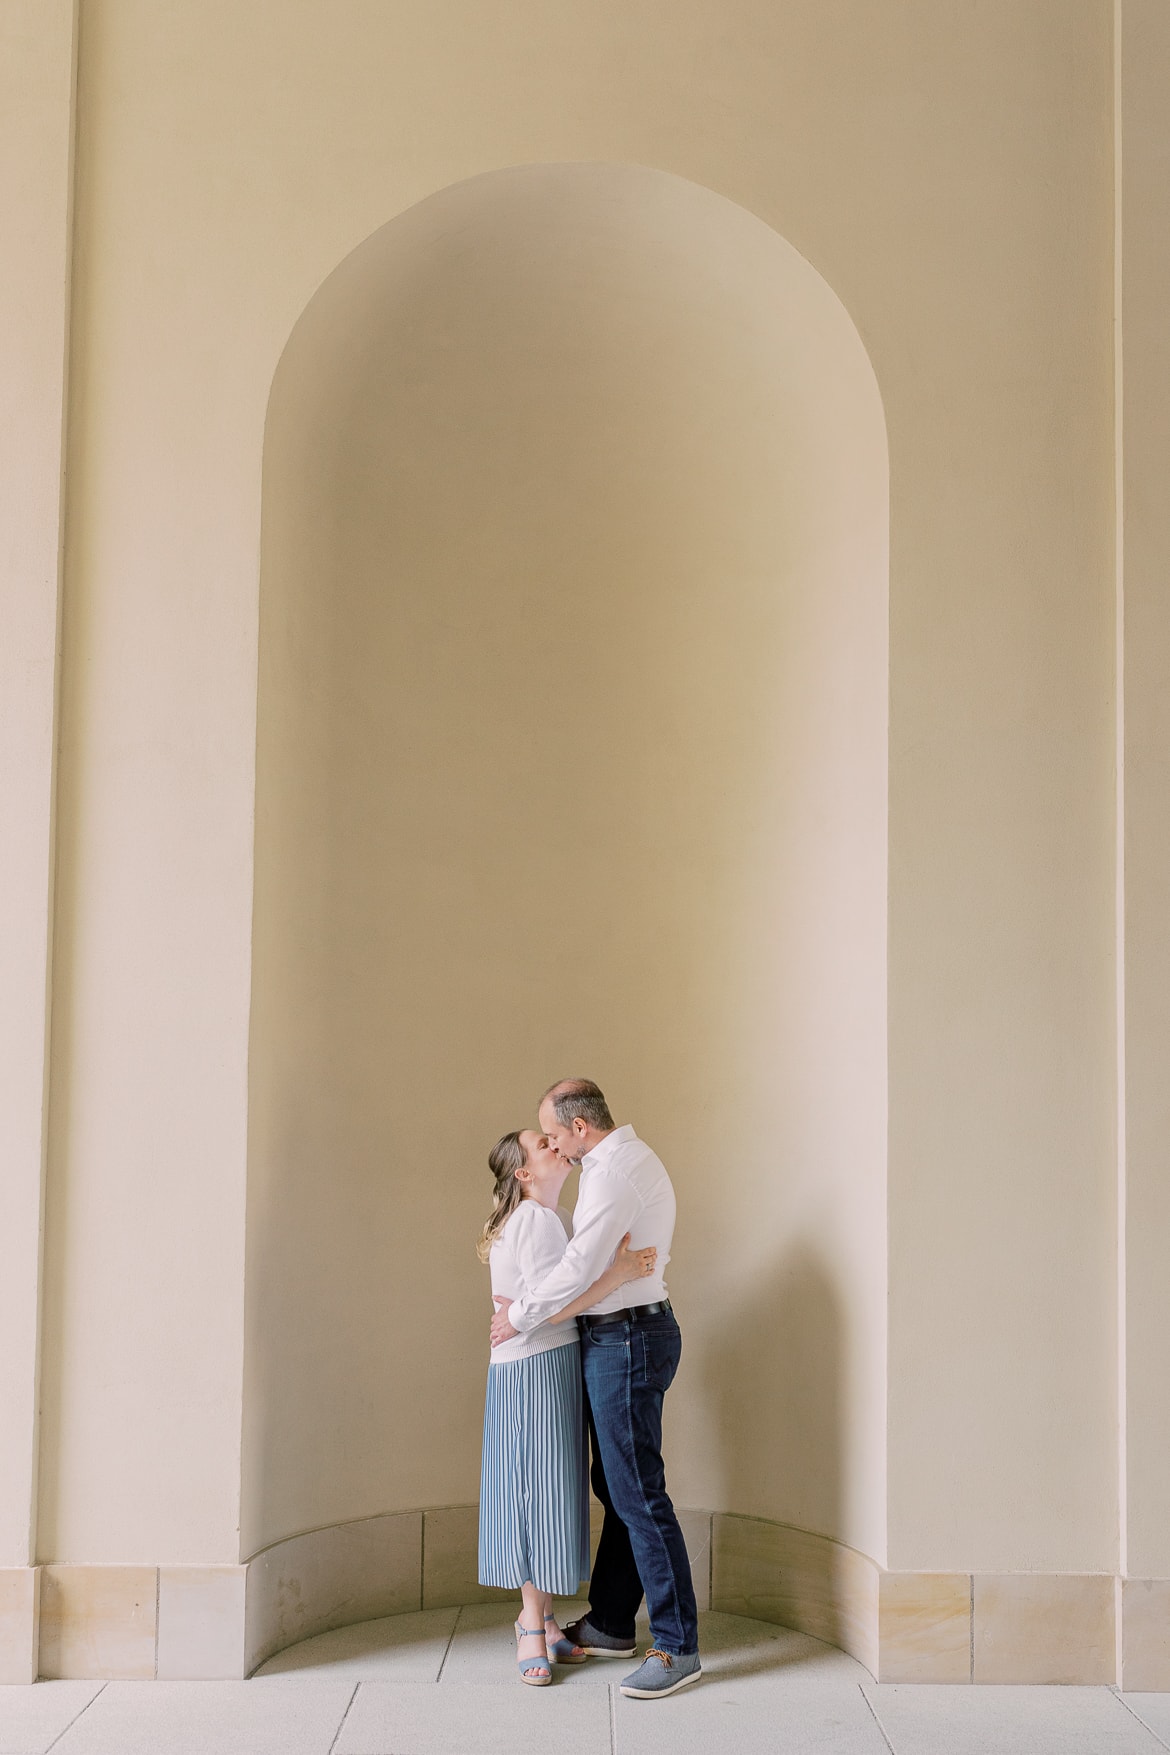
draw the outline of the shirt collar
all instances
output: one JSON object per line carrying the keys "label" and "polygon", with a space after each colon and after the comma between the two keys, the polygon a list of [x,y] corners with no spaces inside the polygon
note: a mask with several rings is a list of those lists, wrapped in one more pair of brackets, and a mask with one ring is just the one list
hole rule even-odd
{"label": "shirt collar", "polygon": [[637,1139],[633,1125],[625,1124],[614,1129],[594,1148],[583,1156],[581,1163],[582,1169],[596,1167],[605,1161],[612,1149],[623,1143]]}

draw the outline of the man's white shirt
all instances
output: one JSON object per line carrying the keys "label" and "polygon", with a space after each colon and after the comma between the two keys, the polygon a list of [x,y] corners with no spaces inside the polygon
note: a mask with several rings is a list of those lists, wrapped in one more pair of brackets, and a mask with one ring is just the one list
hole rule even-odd
{"label": "man's white shirt", "polygon": [[573,1237],[556,1267],[507,1309],[510,1323],[523,1335],[577,1299],[608,1267],[625,1232],[630,1232],[632,1249],[653,1246],[658,1251],[654,1274],[619,1287],[587,1312],[593,1314],[666,1300],[665,1270],[669,1260],[676,1214],[675,1196],[669,1176],[654,1151],[637,1137],[632,1125],[614,1129],[582,1158],[578,1198],[573,1217]]}

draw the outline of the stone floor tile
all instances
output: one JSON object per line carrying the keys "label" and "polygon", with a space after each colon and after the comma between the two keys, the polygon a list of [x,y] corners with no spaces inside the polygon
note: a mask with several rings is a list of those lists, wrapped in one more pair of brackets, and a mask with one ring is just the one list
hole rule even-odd
{"label": "stone floor tile", "polygon": [[327,1755],[356,1688],[352,1681],[305,1680],[296,1685],[280,1678],[237,1681],[111,1682],[54,1747],[52,1755]]}
{"label": "stone floor tile", "polygon": [[0,1686],[0,1755],[42,1755],[102,1690],[104,1684],[98,1681],[59,1680]]}
{"label": "stone floor tile", "polygon": [[1135,1719],[1113,1692],[1106,1687],[1002,1685],[951,1686],[867,1683],[864,1689],[897,1755],[1163,1755],[1158,1740]]}
{"label": "stone floor tile", "polygon": [[1170,1747],[1170,1693],[1125,1692],[1121,1697],[1128,1706],[1163,1743]]}
{"label": "stone floor tile", "polygon": [[[442,1670],[442,1684],[519,1685],[516,1664],[514,1627],[515,1611],[513,1607],[473,1603],[462,1608]],[[558,1685],[602,1685],[615,1681],[624,1671],[620,1663],[607,1660],[590,1661],[582,1666],[554,1666],[554,1679]],[[557,1606],[567,1621],[584,1612],[586,1605]],[[631,1667],[627,1659],[624,1668]]]}
{"label": "stone floor tile", "polygon": [[459,1612],[456,1608],[442,1608],[365,1622],[327,1632],[278,1653],[256,1672],[257,1677],[326,1677],[330,1679],[371,1680],[436,1683]]}
{"label": "stone floor tile", "polygon": [[616,1695],[614,1755],[782,1755],[889,1755],[889,1748],[855,1680],[801,1682],[790,1677],[771,1687],[758,1687],[739,1679],[725,1680],[705,1673],[702,1681],[664,1701],[637,1701]]}
{"label": "stone floor tile", "polygon": [[[869,1679],[868,1672],[850,1656],[812,1637],[767,1623],[715,1612],[700,1614],[700,1643],[706,1675],[724,1680],[756,1683],[770,1678],[850,1684]],[[513,1619],[510,1611],[491,1605],[469,1605],[462,1610],[442,1671],[443,1684],[469,1682],[510,1684],[515,1674]],[[615,1685],[638,1664],[639,1659],[591,1660],[584,1665],[557,1667],[556,1683],[575,1687]],[[638,1651],[643,1653],[650,1643],[648,1626],[642,1616],[637,1629]]]}
{"label": "stone floor tile", "polygon": [[811,1636],[770,1623],[714,1612],[700,1615],[700,1647],[705,1678],[726,1681],[752,1681],[793,1682],[851,1686],[870,1679],[867,1669],[847,1654]]}
{"label": "stone floor tile", "polygon": [[610,1703],[607,1689],[570,1690],[556,1683],[538,1690],[516,1681],[512,1688],[470,1683],[460,1686],[438,1688],[363,1682],[338,1738],[333,1755],[551,1755],[558,1750],[573,1755],[610,1755]]}
{"label": "stone floor tile", "polygon": [[628,1661],[555,1669],[552,1688],[525,1690],[515,1673],[510,1607],[473,1605],[399,1616],[327,1633],[278,1655],[250,1682],[56,1682],[0,1687],[0,1755],[117,1755],[431,1755],[543,1755],[562,1744],[576,1755],[882,1755],[1044,1755],[1163,1755],[1170,1746],[1170,1695],[1133,1693],[1121,1698],[1105,1687],[877,1685],[858,1662],[804,1634],[715,1612],[700,1616],[705,1679],[669,1702],[626,1701],[616,1693]]}

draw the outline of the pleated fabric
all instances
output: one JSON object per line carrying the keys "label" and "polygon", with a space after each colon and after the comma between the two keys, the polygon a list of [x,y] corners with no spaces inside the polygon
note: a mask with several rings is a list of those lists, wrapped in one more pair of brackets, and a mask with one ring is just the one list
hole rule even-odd
{"label": "pleated fabric", "polygon": [[579,1347],[575,1342],[489,1368],[485,1407],[479,1515],[479,1583],[513,1590],[530,1580],[538,1590],[572,1596],[589,1574],[588,1468]]}

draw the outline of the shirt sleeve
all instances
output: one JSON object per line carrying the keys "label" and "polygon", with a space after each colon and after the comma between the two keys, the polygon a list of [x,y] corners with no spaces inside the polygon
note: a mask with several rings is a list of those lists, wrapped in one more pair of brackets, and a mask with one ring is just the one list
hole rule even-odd
{"label": "shirt sleeve", "polygon": [[509,1239],[524,1288],[528,1292],[550,1274],[560,1261],[566,1248],[567,1233],[557,1213],[531,1200],[522,1203],[509,1227]]}
{"label": "shirt sleeve", "polygon": [[528,1332],[575,1300],[609,1267],[622,1236],[632,1229],[642,1207],[638,1197],[628,1180],[598,1167],[583,1181],[573,1220],[574,1234],[557,1263],[536,1282],[525,1277],[529,1290],[509,1307],[509,1322],[521,1333]]}

